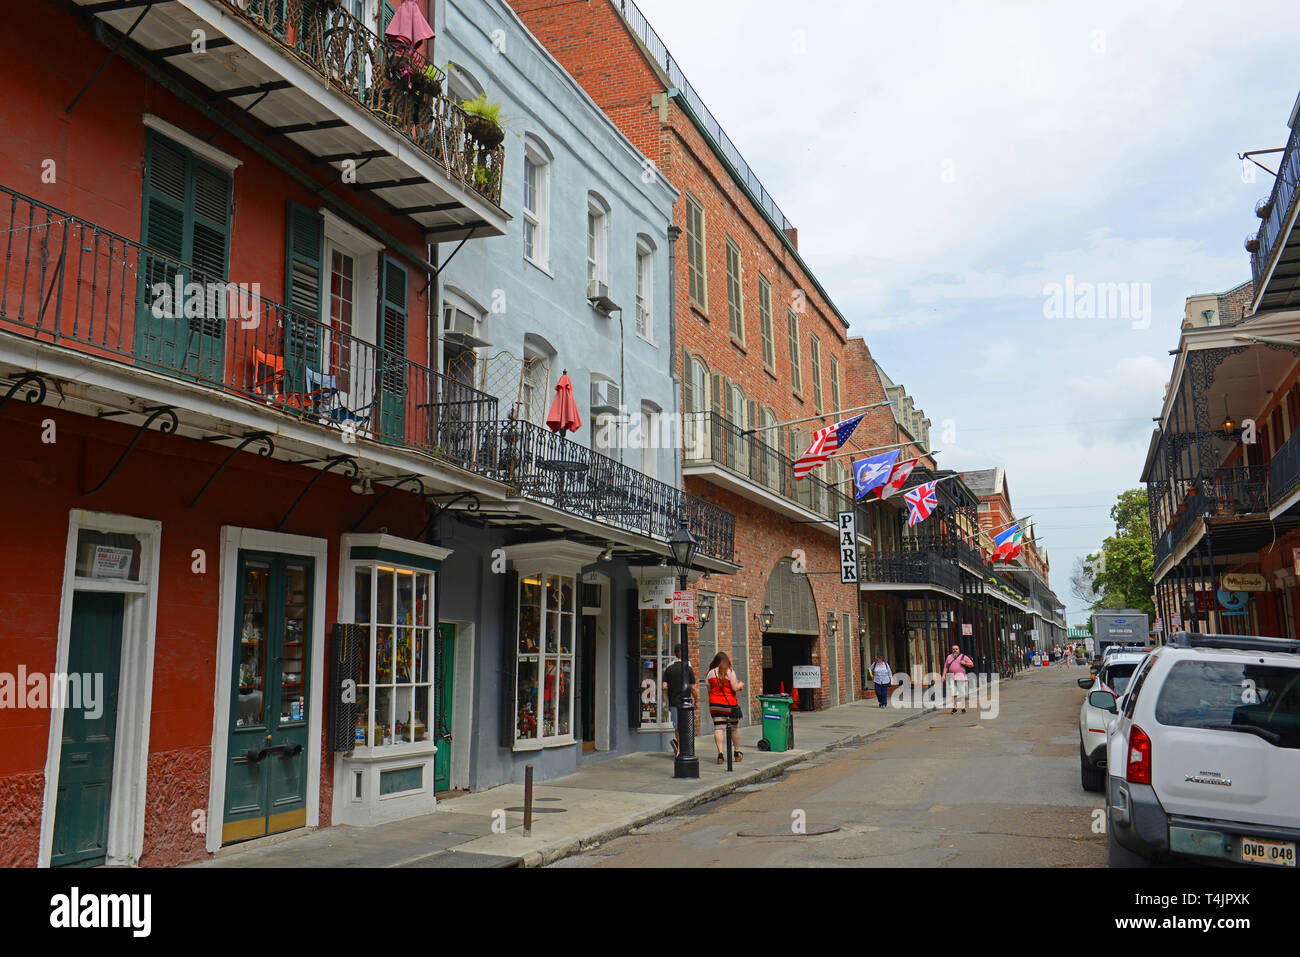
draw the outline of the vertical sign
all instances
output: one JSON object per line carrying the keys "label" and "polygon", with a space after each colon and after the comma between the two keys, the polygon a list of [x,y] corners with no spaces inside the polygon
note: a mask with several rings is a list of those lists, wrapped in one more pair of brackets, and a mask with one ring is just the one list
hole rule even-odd
{"label": "vertical sign", "polygon": [[673,624],[697,625],[695,591],[673,591]]}
{"label": "vertical sign", "polygon": [[856,539],[856,520],[855,513],[851,511],[838,512],[839,543],[841,567],[841,584],[858,584],[857,546]]}

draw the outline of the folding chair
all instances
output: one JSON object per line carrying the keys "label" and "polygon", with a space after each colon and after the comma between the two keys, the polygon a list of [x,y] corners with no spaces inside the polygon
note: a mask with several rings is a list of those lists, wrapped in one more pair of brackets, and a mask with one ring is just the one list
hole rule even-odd
{"label": "folding chair", "polygon": [[308,366],[304,366],[304,375],[310,406],[310,411],[326,420],[342,425],[350,424],[358,431],[369,427],[375,404],[375,400],[354,410],[347,406],[344,394],[339,390],[336,375],[326,375]]}
{"label": "folding chair", "polygon": [[284,401],[284,381],[286,373],[283,356],[265,352],[253,347],[253,392],[269,403]]}

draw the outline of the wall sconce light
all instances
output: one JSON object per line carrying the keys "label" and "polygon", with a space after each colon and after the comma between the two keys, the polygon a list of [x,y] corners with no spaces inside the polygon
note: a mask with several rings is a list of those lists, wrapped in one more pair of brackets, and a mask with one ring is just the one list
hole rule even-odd
{"label": "wall sconce light", "polygon": [[837,634],[838,630],[838,626],[835,612],[827,612],[827,631],[828,637],[833,639]]}
{"label": "wall sconce light", "polygon": [[765,605],[761,618],[763,634],[769,632],[772,626],[774,619],[774,613],[769,605]]}
{"label": "wall sconce light", "polygon": [[711,618],[714,607],[713,597],[709,595],[701,595],[699,599],[697,613],[698,621],[701,626],[708,624]]}

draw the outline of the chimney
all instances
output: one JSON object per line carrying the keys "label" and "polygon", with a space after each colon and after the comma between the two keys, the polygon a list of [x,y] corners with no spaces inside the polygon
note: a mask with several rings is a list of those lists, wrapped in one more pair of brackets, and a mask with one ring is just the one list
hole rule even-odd
{"label": "chimney", "polygon": [[784,234],[797,252],[798,250],[798,229],[792,226],[783,230]]}

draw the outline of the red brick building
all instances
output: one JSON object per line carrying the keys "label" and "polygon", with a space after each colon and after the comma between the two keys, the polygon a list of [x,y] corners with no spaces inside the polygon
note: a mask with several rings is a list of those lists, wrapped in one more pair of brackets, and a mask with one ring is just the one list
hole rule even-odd
{"label": "red brick building", "polygon": [[[820,665],[822,684],[818,695],[803,695],[803,707],[821,707],[860,698],[863,681],[858,588],[841,582],[836,514],[853,508],[848,458],[840,458],[802,482],[794,481],[791,463],[808,445],[814,430],[858,413],[849,410],[886,401],[864,342],[848,339],[848,323],[798,252],[798,235],[633,4],[514,0],[513,5],[529,28],[635,144],[683,194],[675,210],[675,353],[683,392],[685,489],[737,515],[735,560],[742,570],[725,581],[707,580],[699,587],[714,609],[693,650],[704,667],[718,650],[728,652],[751,693],[789,689],[794,665]],[[848,447],[862,449],[899,441],[888,410],[870,409]],[[863,510],[857,532],[865,544],[869,519]],[[757,711],[751,696],[746,721]]]}

